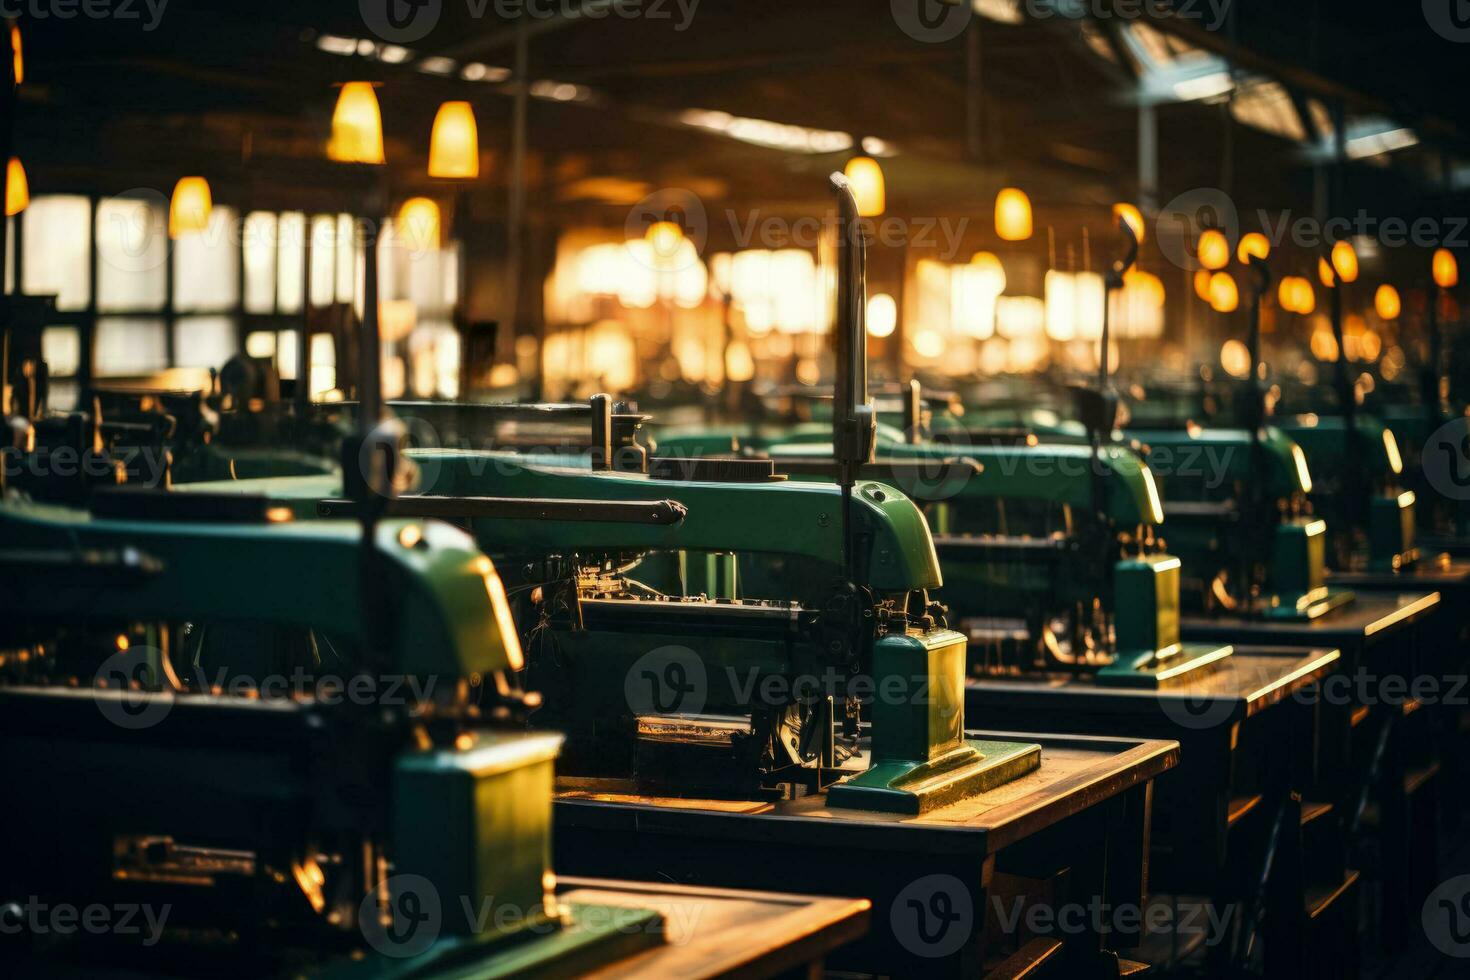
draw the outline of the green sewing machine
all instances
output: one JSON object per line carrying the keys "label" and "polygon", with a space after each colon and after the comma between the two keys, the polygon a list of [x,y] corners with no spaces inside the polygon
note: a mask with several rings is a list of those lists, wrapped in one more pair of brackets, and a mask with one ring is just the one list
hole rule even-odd
{"label": "green sewing machine", "polygon": [[1171,416],[1144,402],[1134,407],[1139,423],[1125,428],[1126,435],[1147,447],[1150,460],[1166,473],[1161,482],[1168,517],[1163,530],[1190,575],[1184,594],[1187,611],[1236,614],[1283,620],[1315,620],[1354,601],[1353,592],[1326,585],[1328,523],[1312,511],[1313,478],[1304,449],[1279,427],[1267,424],[1265,393],[1261,387],[1259,306],[1271,279],[1265,261],[1252,256],[1250,267],[1255,274],[1247,348],[1253,370],[1235,392],[1235,426],[1203,425],[1188,416]]}
{"label": "green sewing machine", "polygon": [[[1180,560],[1165,552],[1155,532],[1164,515],[1150,471],[1133,449],[1111,443],[1111,420],[1117,405],[1104,386],[1068,392],[1099,437],[1080,445],[1039,442],[1034,433],[1011,426],[973,430],[963,425],[971,410],[948,393],[926,398],[916,381],[889,392],[889,424],[879,431],[879,458],[864,464],[864,472],[904,491],[924,510],[946,578],[940,596],[971,639],[971,673],[990,674],[1042,671],[1086,672],[1106,684],[1153,687],[1206,667],[1231,653],[1230,645],[1181,643],[1179,632]],[[763,448],[778,470],[796,479],[834,479],[832,441],[798,428]],[[1119,278],[1132,260],[1130,254],[1115,272]]]}
{"label": "green sewing machine", "polygon": [[[538,701],[517,689],[524,656],[497,569],[466,533],[441,523],[383,517],[382,506],[405,481],[393,424],[363,425],[348,458],[371,461],[348,489],[360,503],[360,522],[295,520],[291,511],[257,495],[170,492],[121,485],[127,469],[103,446],[95,414],[48,412],[43,398],[27,397],[5,412],[7,478],[0,505],[0,724],[7,746],[0,767],[12,829],[0,853],[0,915],[4,915],[7,966],[36,976],[199,974],[377,977],[566,975],[606,964],[664,940],[658,911],[558,903],[550,865],[553,768],[562,737],[525,731],[520,720]],[[145,911],[126,929],[52,929],[56,908]],[[45,378],[44,364],[33,359],[27,376]]]}
{"label": "green sewing machine", "polygon": [[[421,476],[421,494],[387,502],[385,514],[448,518],[467,526],[505,572],[526,636],[531,683],[547,696],[537,721],[567,732],[564,769],[573,775],[627,777],[678,795],[743,797],[825,791],[827,805],[917,813],[993,787],[1038,767],[1038,745],[966,740],[963,707],[966,643],[929,595],[943,584],[932,540],[919,509],[894,488],[858,477],[873,453],[875,420],[866,398],[863,253],[852,194],[839,174],[833,177],[841,218],[838,351],[842,372],[831,429],[838,472],[835,485],[793,482],[776,475],[771,462],[650,458],[635,438],[643,418],[600,395],[587,406],[455,406],[462,427],[523,437],[520,449],[416,449],[409,453]],[[331,477],[263,481],[271,498],[305,512],[342,516],[361,510]],[[581,432],[577,455],[554,438],[556,427]],[[871,737],[857,753],[860,720],[871,721]]]}

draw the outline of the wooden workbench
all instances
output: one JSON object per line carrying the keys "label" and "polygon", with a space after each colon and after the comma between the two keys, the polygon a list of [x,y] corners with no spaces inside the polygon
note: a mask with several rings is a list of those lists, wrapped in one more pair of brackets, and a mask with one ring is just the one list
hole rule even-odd
{"label": "wooden workbench", "polygon": [[662,913],[666,943],[579,975],[587,980],[624,980],[628,978],[714,978],[735,976],[757,978],[783,975],[821,977],[825,958],[834,950],[860,938],[868,931],[871,904],[863,899],[834,898],[596,879],[560,878],[557,897],[564,903],[648,909]]}
{"label": "wooden workbench", "polygon": [[[993,926],[996,873],[1045,884],[1051,903],[1140,903],[1146,884],[1145,860],[1151,780],[1178,763],[1178,743],[1137,739],[971,732],[970,737],[1041,743],[1041,769],[997,789],[918,816],[829,808],[820,795],[776,802],[684,799],[641,795],[624,783],[559,780],[555,816],[556,864],[565,871],[596,876],[863,897],[873,902],[872,928],[866,939],[835,952],[833,966],[868,973],[971,977],[1030,938],[1016,929],[999,939]],[[1070,975],[1085,976],[1116,968],[1090,927],[1065,936],[1059,955]],[[858,755],[848,765],[855,770],[866,765]]]}
{"label": "wooden workbench", "polygon": [[[1314,698],[1304,696],[1338,667],[1341,657],[1337,650],[1237,647],[1233,655],[1154,690],[1101,686],[1089,675],[1061,674],[969,678],[966,690],[966,715],[992,725],[1013,727],[1022,721],[1051,730],[1173,739],[1181,744],[1181,763],[1156,781],[1149,886],[1160,894],[1207,897],[1218,909],[1235,904],[1234,923],[1243,923],[1256,906],[1265,910],[1261,931],[1274,938],[1265,945],[1270,966],[1277,975],[1290,975],[1342,948],[1341,937],[1312,924],[1352,919],[1329,904],[1352,898],[1352,890],[1338,887],[1356,878],[1348,869],[1334,801],[1343,796],[1341,771],[1326,772],[1315,748],[1331,742],[1341,747],[1326,756],[1341,759],[1347,742],[1346,714],[1319,712]],[[1143,957],[1165,967],[1171,957],[1190,955],[1203,937],[1172,937],[1149,943]],[[1241,968],[1247,936],[1241,933],[1209,950],[1214,970],[1227,973]]]}
{"label": "wooden workbench", "polygon": [[1336,800],[1357,855],[1349,860],[1372,864],[1384,891],[1380,934],[1388,951],[1403,948],[1420,894],[1433,885],[1436,863],[1440,745],[1433,728],[1434,713],[1409,692],[1416,683],[1441,677],[1441,643],[1436,643],[1441,596],[1437,591],[1400,593],[1364,591],[1348,606],[1311,621],[1275,621],[1235,616],[1187,617],[1181,622],[1184,639],[1337,648],[1343,653],[1341,675],[1324,681],[1321,713],[1346,713],[1350,741],[1343,771],[1348,774],[1344,794]]}

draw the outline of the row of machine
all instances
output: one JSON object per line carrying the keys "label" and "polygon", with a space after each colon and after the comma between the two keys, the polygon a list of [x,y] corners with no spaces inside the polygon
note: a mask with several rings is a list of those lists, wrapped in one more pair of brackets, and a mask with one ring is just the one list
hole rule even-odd
{"label": "row of machine", "polygon": [[[358,976],[772,975],[800,969],[897,976],[1353,975],[1361,952],[1402,948],[1434,877],[1438,827],[1454,811],[1440,771],[1462,729],[1451,689],[1469,567],[1448,555],[1462,515],[1411,479],[1403,444],[1345,388],[1298,417],[1271,416],[1259,375],[1218,389],[1162,387],[1120,398],[1106,364],[1095,380],[993,379],[954,394],[867,384],[864,245],[850,188],[832,175],[839,216],[834,385],[773,394],[758,416],[670,423],[602,394],[580,404],[385,403],[368,357],[353,401],[317,405],[287,394],[268,363],[237,357],[201,392],[98,387],[71,413],[48,411],[35,300],[10,297],[5,495],[0,507],[0,719],[10,748],[0,758],[16,828],[0,851],[0,904],[27,928],[0,937],[36,976],[226,972]],[[173,909],[155,935],[62,935],[28,913],[38,903]],[[376,350],[376,260],[368,259],[362,349]],[[1118,289],[1137,249],[1123,224],[1124,251],[1107,278]],[[1446,545],[1416,546],[1416,516]]]}

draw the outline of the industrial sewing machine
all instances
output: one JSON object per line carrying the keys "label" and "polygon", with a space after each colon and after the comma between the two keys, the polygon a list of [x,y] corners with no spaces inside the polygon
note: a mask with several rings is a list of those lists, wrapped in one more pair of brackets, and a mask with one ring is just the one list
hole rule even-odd
{"label": "industrial sewing machine", "polygon": [[[158,972],[365,976],[507,975],[522,970],[576,972],[662,941],[655,910],[562,907],[550,868],[551,788],[560,735],[519,731],[516,721],[536,701],[516,688],[522,652],[496,568],[465,533],[440,523],[411,520],[303,521],[258,495],[176,494],[124,487],[92,491],[86,508],[37,502],[12,486],[0,507],[0,722],[8,746],[0,765],[14,832],[0,851],[0,903],[6,918],[9,967],[55,975],[97,975],[111,968]],[[34,910],[57,906],[149,909],[151,926],[56,936]],[[384,495],[393,483],[378,469],[371,488]],[[31,419],[10,416],[11,432],[33,427]],[[34,450],[13,457],[22,466],[38,463]]]}
{"label": "industrial sewing machine", "polygon": [[[587,406],[459,406],[439,411],[440,425],[519,442],[515,450],[418,449],[409,454],[422,476],[422,494],[389,502],[386,513],[451,519],[465,524],[505,570],[525,630],[532,684],[548,694],[539,721],[566,732],[565,769],[574,774],[627,777],[689,795],[758,796],[824,791],[828,805],[916,813],[983,791],[1037,768],[1041,749],[1032,743],[974,742],[964,738],[965,637],[947,628],[944,608],[929,596],[942,582],[932,541],[919,509],[892,487],[858,478],[873,453],[875,420],[866,396],[863,311],[863,245],[855,239],[856,208],[846,182],[834,177],[842,219],[842,276],[838,293],[839,383],[831,430],[838,473],[835,487],[786,481],[769,462],[649,458],[634,436],[642,418],[598,396]],[[300,508],[342,494],[331,479],[269,480],[271,494]],[[571,457],[554,430],[569,424],[587,450]],[[338,498],[319,504],[324,515],[356,514],[359,504]],[[861,720],[872,721],[868,754],[854,755]],[[700,675],[692,700],[685,697],[691,674]],[[651,683],[647,700],[634,691]]]}
{"label": "industrial sewing machine", "polygon": [[[1094,674],[1102,684],[1153,687],[1206,667],[1232,653],[1230,645],[1182,643],[1179,634],[1180,560],[1165,552],[1155,532],[1164,515],[1150,470],[1132,449],[1111,443],[1117,399],[1107,394],[1105,373],[1102,385],[1068,392],[1093,437],[1078,445],[1039,442],[1034,433],[1017,427],[967,428],[969,409],[949,393],[926,397],[917,381],[886,391],[887,425],[879,431],[879,457],[864,465],[866,473],[904,490],[924,511],[946,577],[941,596],[971,639],[970,672],[989,675],[1048,670]],[[832,441],[808,426],[796,426],[757,449],[781,472],[798,479],[833,479]],[[819,410],[831,401],[814,390],[804,396]],[[1132,251],[1114,271],[1118,282],[1132,260]]]}

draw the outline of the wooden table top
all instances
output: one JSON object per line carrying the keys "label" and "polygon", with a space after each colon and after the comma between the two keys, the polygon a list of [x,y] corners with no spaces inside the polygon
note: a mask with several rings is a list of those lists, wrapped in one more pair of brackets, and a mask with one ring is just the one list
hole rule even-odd
{"label": "wooden table top", "polygon": [[658,910],[663,915],[666,943],[579,975],[589,979],[682,977],[697,978],[777,976],[822,958],[830,951],[862,937],[868,930],[871,904],[867,899],[832,898],[629,881],[563,877],[558,881],[558,898],[563,902]]}
{"label": "wooden table top", "polygon": [[1231,655],[1205,668],[1177,678],[1158,689],[1127,688],[1099,685],[1093,677],[1062,675],[968,678],[966,690],[997,700],[1005,699],[1007,709],[1022,710],[1028,707],[1054,712],[1070,704],[1078,710],[1123,714],[1166,714],[1169,701],[1197,705],[1208,702],[1235,701],[1236,709],[1220,721],[1250,717],[1331,673],[1342,660],[1337,649],[1241,646]]}
{"label": "wooden table top", "polygon": [[[970,732],[969,738],[1038,743],[1043,748],[1040,768],[996,789],[916,816],[826,806],[822,794],[777,802],[690,799],[640,794],[627,782],[558,779],[555,812],[557,826],[759,841],[774,840],[822,849],[855,847],[930,853],[991,854],[1106,799],[1144,783],[1179,763],[1179,745],[1176,741],[1112,737]],[[865,768],[865,754],[849,759],[848,768]]]}
{"label": "wooden table top", "polygon": [[1233,616],[1184,616],[1180,622],[1184,640],[1205,639],[1227,642],[1258,640],[1267,645],[1299,642],[1316,647],[1356,647],[1368,638],[1405,626],[1431,613],[1440,605],[1441,597],[1438,591],[1402,593],[1365,592],[1357,595],[1352,603],[1313,620],[1271,620]]}

